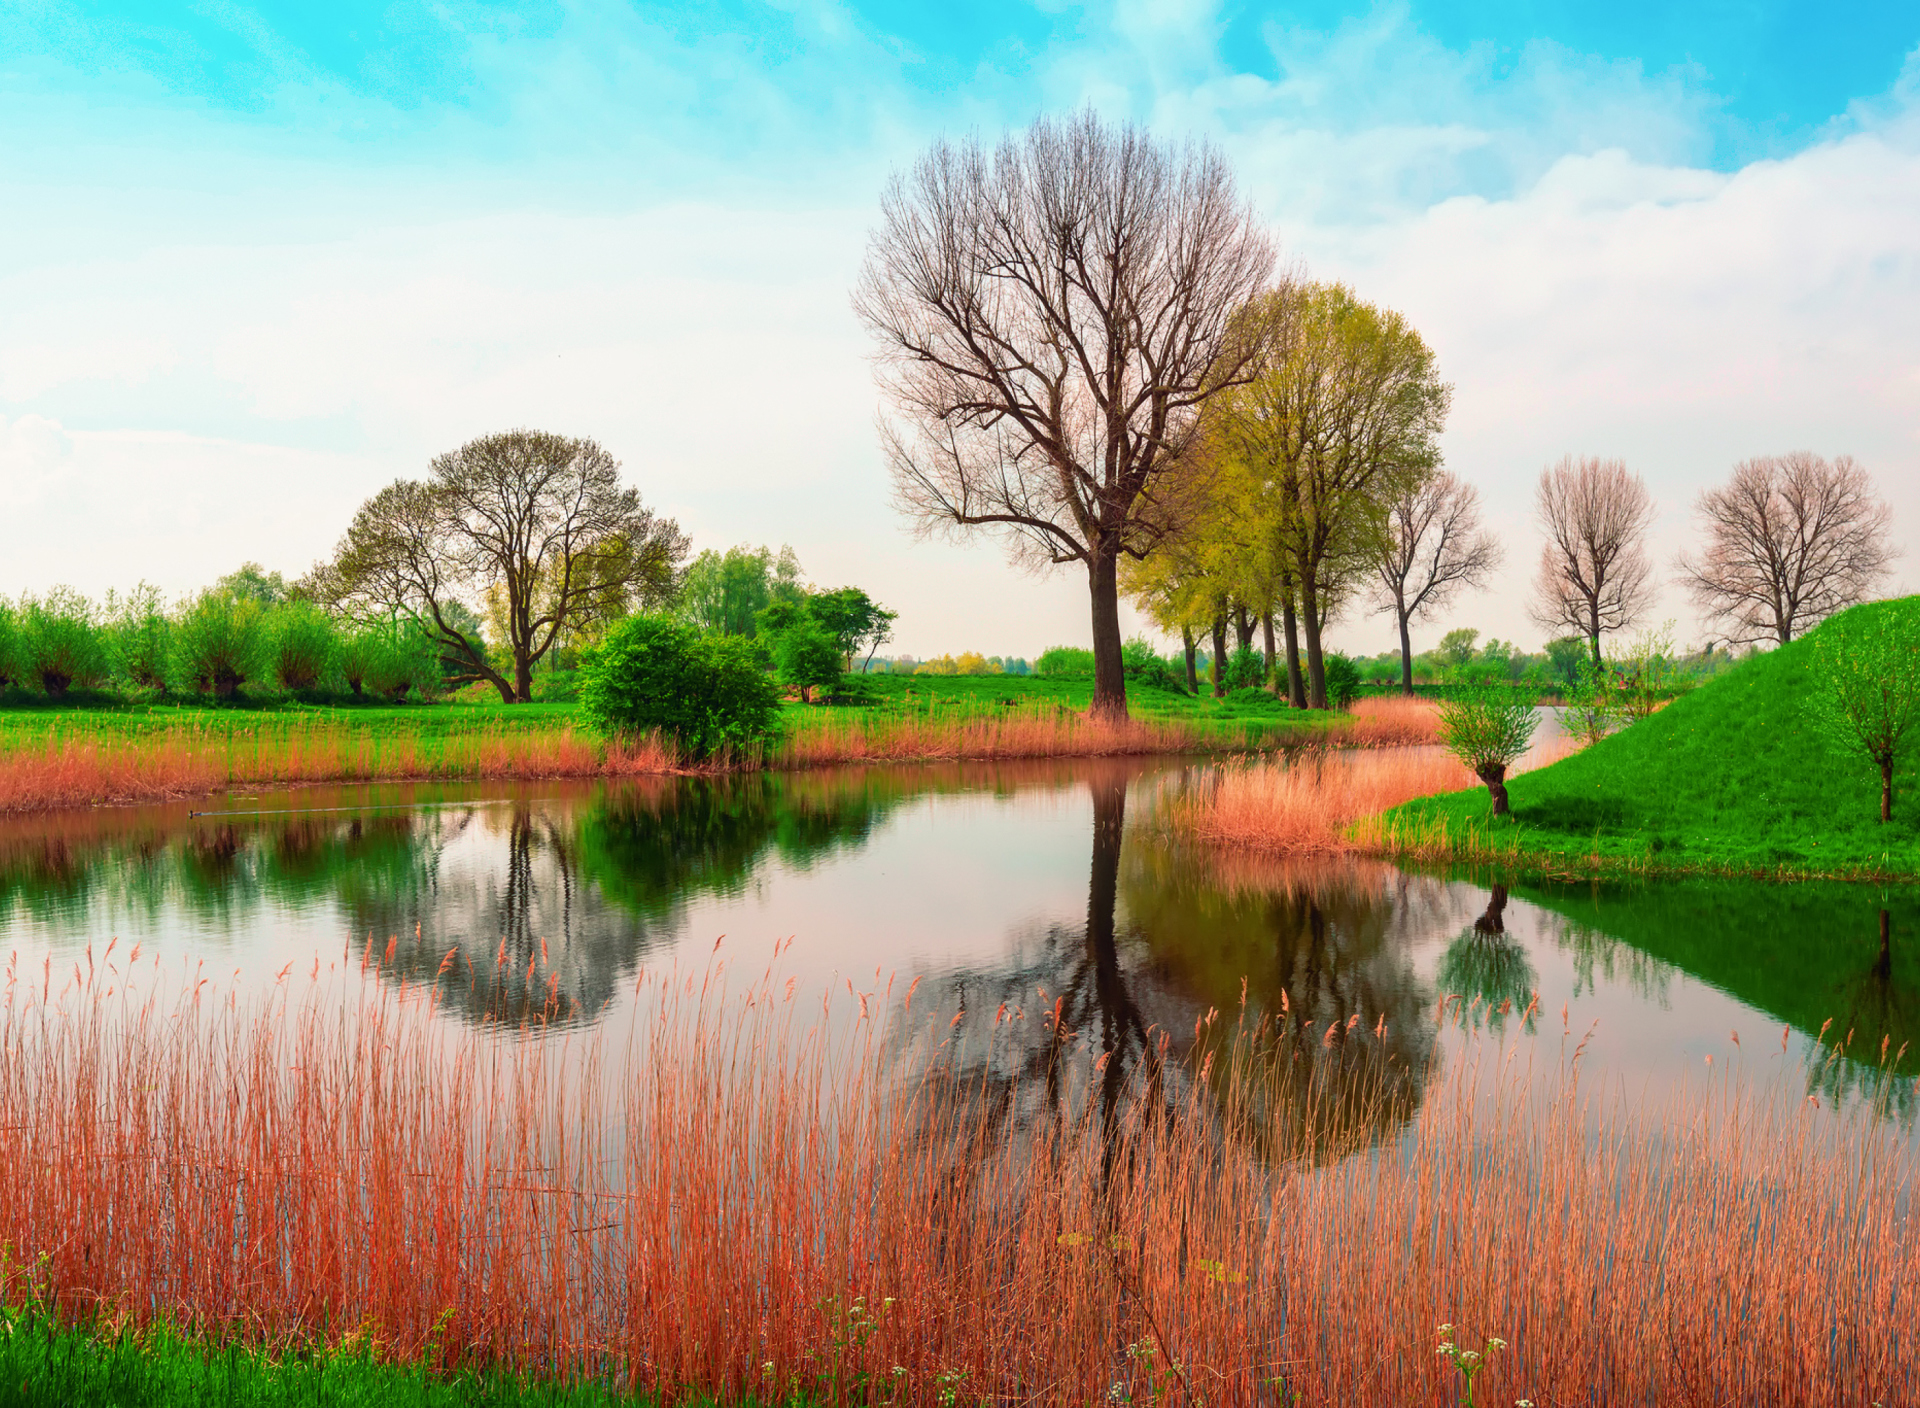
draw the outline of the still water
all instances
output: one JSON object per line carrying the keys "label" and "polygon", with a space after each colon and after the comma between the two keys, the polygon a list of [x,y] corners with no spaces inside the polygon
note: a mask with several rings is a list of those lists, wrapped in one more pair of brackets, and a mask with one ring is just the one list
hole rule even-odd
{"label": "still water", "polygon": [[[1503,884],[1493,875],[1415,873],[1375,863],[1290,863],[1193,851],[1168,839],[1162,819],[1170,799],[1208,778],[1196,765],[1078,763],[885,769],[590,785],[393,786],[237,795],[161,807],[91,811],[0,820],[0,950],[14,973],[54,982],[116,938],[245,988],[268,986],[289,964],[302,971],[389,951],[378,980],[441,982],[441,1018],[524,1034],[529,1014],[551,1013],[542,1031],[620,1022],[640,971],[703,971],[716,955],[758,974],[781,944],[780,970],[809,985],[849,985],[897,1004],[917,977],[916,1011],[992,1013],[1001,1005],[1060,1007],[1060,1022],[1125,1058],[1161,1031],[1186,1032],[1208,1011],[1287,1010],[1296,1020],[1384,1022],[1395,1071],[1414,1095],[1449,1043],[1478,1028],[1554,1046],[1586,1037],[1586,1078],[1638,1099],[1713,1058],[1795,1071],[1851,1033],[1851,1046],[1812,1080],[1833,1098],[1864,1090],[1882,1059],[1920,1035],[1920,899],[1911,887],[1716,882]],[[1906,1079],[1892,1113],[1911,1124],[1913,1080]],[[1894,1064],[1910,1077],[1920,1066],[1912,1049]],[[1467,1017],[1440,1017],[1449,994]]]}

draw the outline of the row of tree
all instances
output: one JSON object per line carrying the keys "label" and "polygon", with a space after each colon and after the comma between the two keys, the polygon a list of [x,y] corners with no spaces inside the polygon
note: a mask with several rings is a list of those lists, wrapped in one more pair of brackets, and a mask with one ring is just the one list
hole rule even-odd
{"label": "row of tree", "polygon": [[[999,533],[1028,565],[1079,563],[1089,579],[1096,712],[1124,715],[1127,695],[1117,601],[1124,592],[1185,643],[1190,668],[1200,638],[1225,661],[1230,630],[1247,652],[1258,630],[1269,678],[1283,641],[1287,690],[1296,705],[1327,705],[1325,625],[1344,604],[1365,600],[1394,615],[1401,639],[1402,688],[1412,689],[1411,624],[1493,573],[1502,547],[1481,525],[1476,490],[1441,467],[1438,440],[1452,401],[1431,349],[1399,313],[1364,302],[1348,288],[1277,272],[1277,251],[1216,151],[1203,145],[1172,147],[1086,111],[1065,122],[1043,119],[990,150],[977,141],[938,144],[887,189],[853,304],[876,343],[878,377],[892,413],[881,425],[898,503],[925,533]],[[1731,641],[1791,635],[1870,591],[1886,574],[1888,514],[1857,465],[1792,455],[1740,465],[1729,485],[1702,497],[1708,545],[1681,573]],[[1644,486],[1615,461],[1567,459],[1542,475],[1537,501],[1545,538],[1533,612],[1547,628],[1584,637],[1597,664],[1602,634],[1633,624],[1650,601],[1652,576],[1643,545],[1653,514]]]}

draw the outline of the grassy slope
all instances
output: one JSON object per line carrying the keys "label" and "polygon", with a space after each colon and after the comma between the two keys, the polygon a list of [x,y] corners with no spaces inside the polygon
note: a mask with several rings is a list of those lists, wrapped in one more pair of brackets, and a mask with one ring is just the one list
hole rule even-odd
{"label": "grassy slope", "polygon": [[[1481,842],[1518,849],[1521,862],[1585,868],[1597,854],[1601,863],[1652,870],[1920,874],[1920,768],[1911,757],[1896,772],[1894,821],[1878,822],[1879,779],[1866,761],[1837,753],[1809,722],[1805,708],[1814,683],[1810,637],[1755,658],[1592,748],[1510,783],[1514,817],[1496,824],[1488,816],[1484,789],[1415,801],[1389,814],[1395,823],[1444,821],[1464,851]],[[1854,608],[1866,612],[1894,612],[1920,634],[1920,597]]]}

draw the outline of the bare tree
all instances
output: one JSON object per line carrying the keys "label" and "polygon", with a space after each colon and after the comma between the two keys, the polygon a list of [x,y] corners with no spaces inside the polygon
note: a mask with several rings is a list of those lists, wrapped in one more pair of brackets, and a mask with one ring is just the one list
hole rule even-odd
{"label": "bare tree", "polygon": [[[643,508],[636,490],[620,487],[618,461],[593,441],[518,429],[478,439],[433,460],[428,482],[397,480],[360,508],[330,563],[309,578],[312,593],[346,609],[409,616],[470,677],[492,682],[507,702],[530,700],[532,667],[565,631],[594,615],[661,603],[669,596],[688,541],[675,523]],[[496,593],[512,678],[492,662],[470,614],[455,610],[465,595]]]}
{"label": "bare tree", "polygon": [[1729,643],[1749,643],[1769,638],[1783,644],[1841,608],[1863,601],[1887,575],[1896,551],[1888,541],[1892,511],[1876,496],[1871,479],[1848,455],[1831,462],[1807,451],[1756,459],[1737,464],[1729,484],[1702,492],[1695,509],[1705,525],[1707,542],[1699,559],[1683,553],[1677,567],[1702,613],[1727,623]]}
{"label": "bare tree", "polygon": [[1044,119],[990,153],[978,142],[940,143],[888,189],[853,302],[877,344],[877,376],[896,414],[880,428],[900,507],[926,531],[1003,530],[1019,555],[1036,564],[1082,563],[1088,574],[1096,671],[1094,712],[1125,716],[1116,576],[1119,557],[1149,554],[1163,531],[1151,513],[1157,482],[1176,466],[1205,400],[1240,376],[1249,354],[1234,335],[1234,316],[1274,269],[1275,247],[1238,194],[1225,160],[1209,146],[1168,148],[1135,127],[1110,128],[1089,110],[1064,123]]}
{"label": "bare tree", "polygon": [[1406,484],[1389,506],[1385,530],[1377,540],[1375,562],[1380,608],[1395,614],[1400,639],[1403,693],[1413,694],[1410,622],[1425,612],[1446,605],[1462,586],[1482,587],[1503,556],[1500,542],[1481,526],[1478,493],[1474,486],[1445,470],[1438,470]]}
{"label": "bare tree", "polygon": [[1537,513],[1547,535],[1537,575],[1533,620],[1549,631],[1566,629],[1587,637],[1596,667],[1601,664],[1600,635],[1632,625],[1653,598],[1651,571],[1643,542],[1656,512],[1643,482],[1619,461],[1568,457],[1543,472],[1537,490]]}

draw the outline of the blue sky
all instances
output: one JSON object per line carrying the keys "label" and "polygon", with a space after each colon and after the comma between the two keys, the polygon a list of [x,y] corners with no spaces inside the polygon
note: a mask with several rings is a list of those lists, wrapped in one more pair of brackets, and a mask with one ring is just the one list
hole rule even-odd
{"label": "blue sky", "polygon": [[[1534,550],[1524,496],[1541,463],[1570,451],[1626,455],[1662,493],[1661,551],[1684,543],[1691,495],[1745,455],[1802,446],[1859,456],[1894,496],[1903,539],[1920,530],[1920,207],[1920,10],[1908,5],[1242,5],[1163,0],[1107,5],[415,5],[23,4],[0,12],[0,491],[31,513],[33,533],[0,563],[0,592],[69,581],[93,591],[142,577],[184,591],[247,556],[295,571],[326,551],[360,497],[468,436],[521,420],[601,438],[703,545],[789,539],[819,581],[861,581],[903,609],[903,648],[1030,652],[1086,633],[1081,583],[1016,577],[994,549],[914,544],[886,506],[864,349],[845,302],[881,182],[938,134],[998,132],[1080,104],[1222,146],[1295,261],[1410,313],[1459,389],[1448,459],[1480,484],[1511,543],[1502,589],[1454,613],[1502,636],[1534,637],[1519,609]],[[1354,648],[1380,648],[1382,624],[1356,608],[1343,628]]]}

